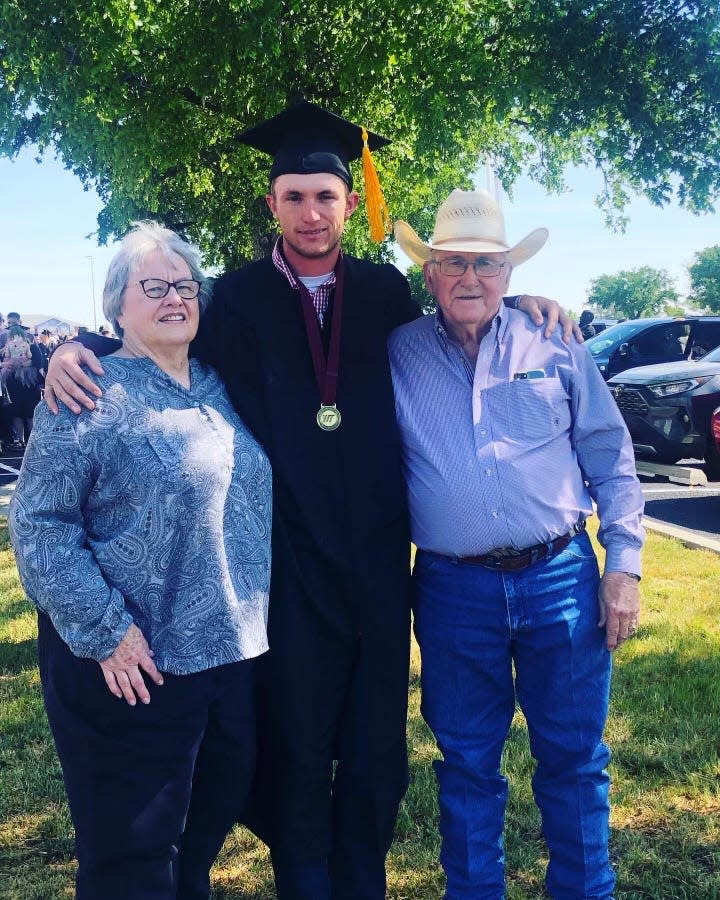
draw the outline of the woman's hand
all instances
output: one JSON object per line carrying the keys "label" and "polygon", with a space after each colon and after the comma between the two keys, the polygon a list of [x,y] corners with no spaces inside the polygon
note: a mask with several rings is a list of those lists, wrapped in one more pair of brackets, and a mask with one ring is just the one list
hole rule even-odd
{"label": "woman's hand", "polygon": [[124,698],[130,706],[135,706],[138,698],[145,704],[150,703],[150,696],[140,670],[144,670],[156,685],[163,685],[163,679],[152,658],[153,654],[139,628],[133,623],[111,656],[100,662],[108,689],[118,698]]}
{"label": "woman's hand", "polygon": [[56,415],[59,411],[57,401],[61,400],[71,411],[77,414],[81,412],[81,405],[91,411],[96,405],[86,392],[96,397],[101,396],[101,390],[82,370],[81,365],[85,364],[94,374],[103,375],[104,371],[95,354],[77,342],[69,342],[57,348],[50,359],[46,378],[44,398],[50,410]]}
{"label": "woman's hand", "polygon": [[544,333],[545,337],[550,337],[559,323],[563,331],[562,338],[567,345],[573,335],[578,343],[583,343],[583,338],[579,325],[570,318],[555,301],[543,297],[530,295],[522,295],[517,307],[531,317],[534,323],[539,326],[543,324],[545,317],[548,321]]}

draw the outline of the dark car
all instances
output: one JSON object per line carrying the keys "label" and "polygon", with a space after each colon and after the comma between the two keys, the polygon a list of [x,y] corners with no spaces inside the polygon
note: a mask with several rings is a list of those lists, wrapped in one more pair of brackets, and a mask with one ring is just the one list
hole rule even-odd
{"label": "dark car", "polygon": [[668,362],[699,359],[720,344],[720,316],[694,316],[674,318],[647,318],[630,320],[611,326],[586,342],[587,347],[606,380],[623,371],[630,368]]}
{"label": "dark car", "polygon": [[720,347],[696,361],[690,360],[629,369],[610,379],[608,384],[629,429],[637,455],[661,462],[672,463],[684,458],[704,458],[709,476],[714,479],[720,478],[720,459],[713,436],[711,418],[720,401]]}

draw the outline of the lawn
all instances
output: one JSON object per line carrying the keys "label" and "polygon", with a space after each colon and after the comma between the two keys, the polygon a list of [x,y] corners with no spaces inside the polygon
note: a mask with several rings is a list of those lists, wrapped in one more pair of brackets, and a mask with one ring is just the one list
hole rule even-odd
{"label": "lawn", "polygon": [[[643,615],[640,633],[617,653],[608,740],[614,751],[611,773],[613,780],[612,853],[618,867],[618,899],[665,898],[669,900],[720,900],[720,556],[686,548],[668,538],[649,536],[642,587]],[[73,839],[60,773],[44,717],[35,662],[35,624],[33,610],[21,591],[5,529],[0,530],[0,898],[11,900],[49,900],[72,897]],[[438,865],[437,808],[431,762],[435,755],[434,744],[419,715],[418,678],[419,660],[415,649],[410,686],[411,787],[404,802],[389,863],[389,897],[395,900],[435,900],[442,896],[443,880]],[[507,826],[508,896],[512,900],[541,899],[545,856],[530,788],[532,766],[523,719],[516,715],[504,761],[512,786]],[[214,872],[215,900],[263,900],[274,897],[267,853],[248,833],[239,828],[228,838]]]}

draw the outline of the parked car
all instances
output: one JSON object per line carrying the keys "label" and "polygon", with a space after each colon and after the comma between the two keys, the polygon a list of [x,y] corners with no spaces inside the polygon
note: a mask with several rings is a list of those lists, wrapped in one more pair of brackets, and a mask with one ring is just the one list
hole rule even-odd
{"label": "parked car", "polygon": [[720,480],[720,455],[715,439],[720,423],[712,424],[712,418],[720,403],[720,346],[697,360],[687,360],[629,369],[610,379],[608,385],[628,426],[636,454],[659,462],[672,463],[684,458],[704,459],[709,477]]}
{"label": "parked car", "polygon": [[708,447],[706,459],[708,460],[708,467],[711,473],[720,471],[720,406],[711,414],[711,432],[712,440]]}
{"label": "parked car", "polygon": [[720,316],[698,316],[675,318],[649,318],[630,320],[611,326],[587,341],[586,345],[606,380],[629,368],[668,362],[699,359],[720,344]]}

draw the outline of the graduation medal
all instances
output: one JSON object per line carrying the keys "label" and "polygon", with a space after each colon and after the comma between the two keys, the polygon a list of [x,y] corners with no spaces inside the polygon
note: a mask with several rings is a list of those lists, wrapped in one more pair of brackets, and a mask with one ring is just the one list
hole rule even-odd
{"label": "graduation medal", "polygon": [[320,407],[316,414],[317,427],[326,432],[335,431],[341,424],[342,418],[336,402],[340,355],[340,342],[344,286],[344,260],[340,252],[335,267],[335,285],[333,310],[327,360],[324,353],[319,323],[312,296],[306,286],[298,279],[298,286],[308,342],[321,401]]}
{"label": "graduation medal", "polygon": [[316,420],[319,427],[325,431],[332,431],[338,428],[341,423],[341,414],[337,407],[333,404],[329,405],[322,404],[316,416]]}

